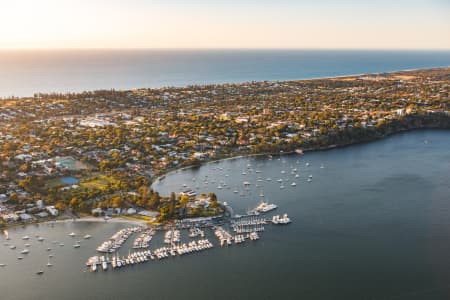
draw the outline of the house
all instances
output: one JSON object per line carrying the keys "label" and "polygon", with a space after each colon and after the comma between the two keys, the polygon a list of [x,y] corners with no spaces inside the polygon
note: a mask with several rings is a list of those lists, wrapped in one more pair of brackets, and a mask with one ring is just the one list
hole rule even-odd
{"label": "house", "polygon": [[48,213],[44,211],[41,212],[34,215],[38,216],[36,217],[44,218],[48,217]]}
{"label": "house", "polygon": [[47,206],[46,208],[49,213],[53,216],[58,216],[58,210],[54,208],[56,207],[53,206]]}
{"label": "house", "polygon": [[155,217],[159,216],[159,212],[153,211],[144,210],[142,211],[141,211],[137,214],[144,216],[155,218]]}
{"label": "house", "polygon": [[19,215],[20,219],[25,222],[28,222],[33,220],[33,217],[31,215],[24,213],[23,213]]}
{"label": "house", "polygon": [[136,209],[132,208],[129,208],[126,212],[126,214],[131,215],[133,215],[137,213]]}
{"label": "house", "polygon": [[2,217],[5,222],[14,222],[19,220],[19,216],[15,213],[12,213],[8,214],[4,214]]}

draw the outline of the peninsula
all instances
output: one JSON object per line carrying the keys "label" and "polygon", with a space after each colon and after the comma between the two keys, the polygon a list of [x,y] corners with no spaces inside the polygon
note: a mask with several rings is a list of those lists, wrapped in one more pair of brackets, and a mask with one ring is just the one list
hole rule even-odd
{"label": "peninsula", "polygon": [[433,69],[296,81],[258,82],[121,91],[109,90],[61,94],[37,94],[29,98],[11,98],[0,100],[0,226],[52,219],[62,215],[72,217],[83,215],[135,215],[145,219],[152,217],[161,222],[176,219],[220,215],[225,211],[213,193],[197,195],[192,191],[162,196],[150,188],[153,179],[177,168],[199,165],[203,162],[242,155],[275,154],[333,148],[373,140],[396,132],[419,128],[450,128],[450,100],[449,96],[450,68]]}

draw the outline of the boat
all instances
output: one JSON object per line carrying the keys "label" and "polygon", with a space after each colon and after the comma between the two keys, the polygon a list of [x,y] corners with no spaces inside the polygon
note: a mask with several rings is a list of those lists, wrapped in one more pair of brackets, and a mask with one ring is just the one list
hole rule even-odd
{"label": "boat", "polygon": [[64,243],[59,243],[59,246],[62,246],[60,247],[64,246]]}
{"label": "boat", "polygon": [[18,256],[17,259],[20,260],[24,259],[24,257],[20,256]]}
{"label": "boat", "polygon": [[50,259],[48,259],[47,267],[51,267],[53,265],[50,263]]}
{"label": "boat", "polygon": [[76,236],[77,235],[73,232],[72,232],[68,235],[72,237]]}
{"label": "boat", "polygon": [[82,238],[86,239],[90,239],[92,236],[88,234],[87,234]]}
{"label": "boat", "polygon": [[11,245],[9,248],[13,250],[14,249],[16,249],[16,246],[15,245]]}
{"label": "boat", "polygon": [[74,244],[73,246],[74,248],[78,248],[82,245],[78,244]]}
{"label": "boat", "polygon": [[22,237],[22,240],[28,240],[31,238],[29,236],[26,236]]}
{"label": "boat", "polygon": [[309,165],[308,161],[305,165],[308,167]]}
{"label": "boat", "polygon": [[26,247],[30,247],[32,245],[28,243],[25,244]]}
{"label": "boat", "polygon": [[272,223],[275,224],[283,225],[291,223],[291,221],[287,214],[284,214],[281,218],[280,215],[274,215],[272,218]]}
{"label": "boat", "polygon": [[264,213],[268,212],[277,208],[277,205],[273,204],[270,204],[267,202],[262,201],[254,210],[250,212],[257,213]]}
{"label": "boat", "polygon": [[37,240],[41,242],[45,241],[44,240],[44,238],[42,237],[38,237],[38,239]]}
{"label": "boat", "polygon": [[3,232],[6,238],[6,240],[10,240],[8,231],[6,230],[3,231]]}
{"label": "boat", "polygon": [[45,272],[41,270],[40,270],[36,272],[37,275],[41,275]]}
{"label": "boat", "polygon": [[302,149],[297,149],[294,151],[298,154],[303,155],[304,154]]}
{"label": "boat", "polygon": [[0,262],[0,267],[5,267],[6,265],[7,264],[1,263]]}
{"label": "boat", "polygon": [[324,167],[324,165],[322,163],[320,167],[322,170]]}
{"label": "boat", "polygon": [[292,182],[291,186],[296,186],[296,183],[294,182]]}
{"label": "boat", "polygon": [[22,250],[20,253],[23,254],[28,254],[29,252],[29,250],[27,249]]}

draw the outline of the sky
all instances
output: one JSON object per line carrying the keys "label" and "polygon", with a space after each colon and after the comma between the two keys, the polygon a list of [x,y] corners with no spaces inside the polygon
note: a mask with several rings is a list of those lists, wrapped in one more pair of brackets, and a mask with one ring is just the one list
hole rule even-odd
{"label": "sky", "polygon": [[340,0],[335,1],[327,0],[208,0],[91,0],[0,0],[0,49],[71,48],[313,48],[352,49],[450,49],[450,0]]}

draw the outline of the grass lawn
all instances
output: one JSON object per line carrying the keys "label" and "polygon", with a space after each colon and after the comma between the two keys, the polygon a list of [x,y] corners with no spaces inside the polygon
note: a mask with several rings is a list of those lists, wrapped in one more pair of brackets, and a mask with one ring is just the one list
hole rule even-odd
{"label": "grass lawn", "polygon": [[107,188],[109,184],[113,184],[117,182],[114,178],[109,176],[103,175],[97,175],[90,178],[84,179],[80,184],[81,187],[88,189],[94,189],[103,190]]}

